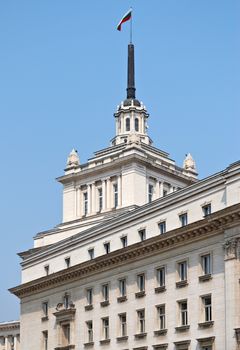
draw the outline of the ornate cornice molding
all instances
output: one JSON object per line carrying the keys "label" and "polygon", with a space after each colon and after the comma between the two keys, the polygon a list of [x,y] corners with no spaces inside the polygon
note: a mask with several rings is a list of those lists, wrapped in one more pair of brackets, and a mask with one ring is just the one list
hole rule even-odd
{"label": "ornate cornice molding", "polygon": [[223,246],[225,254],[225,260],[229,260],[236,259],[239,257],[240,253],[240,237],[236,237],[238,238],[234,238],[226,240],[223,244]]}
{"label": "ornate cornice molding", "polygon": [[16,321],[16,322],[3,323],[1,324],[0,322],[0,331],[6,331],[15,330],[19,330],[20,332],[20,321]]}
{"label": "ornate cornice molding", "polygon": [[29,282],[10,289],[10,292],[21,298],[60,286],[96,274],[139,260],[143,259],[174,248],[204,239],[206,237],[212,236],[223,232],[227,228],[233,227],[240,224],[240,204],[237,204],[212,214],[201,220],[188,225],[148,239],[142,242],[136,243],[127,247],[99,257],[93,260],[87,261],[55,273]]}

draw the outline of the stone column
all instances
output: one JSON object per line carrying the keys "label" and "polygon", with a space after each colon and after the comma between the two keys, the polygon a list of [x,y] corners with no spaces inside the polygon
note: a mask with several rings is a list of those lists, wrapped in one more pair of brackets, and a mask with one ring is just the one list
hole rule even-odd
{"label": "stone column", "polygon": [[14,339],[14,350],[17,350],[17,337],[15,334]]}
{"label": "stone column", "polygon": [[223,245],[225,256],[225,280],[224,278],[225,286],[225,350],[236,350],[240,348],[237,344],[235,333],[235,328],[239,327],[240,323],[240,314],[239,291],[239,262],[237,259],[238,255],[240,252],[240,237],[238,238],[232,238],[225,241]]}
{"label": "stone column", "polygon": [[160,198],[163,197],[164,182],[163,181],[159,183],[159,196]]}
{"label": "stone column", "polygon": [[89,183],[87,186],[88,201],[88,216],[91,212],[91,186]]}
{"label": "stone column", "polygon": [[108,179],[107,177],[106,191],[107,199],[107,203],[106,208],[109,209],[111,208],[111,195],[112,191],[111,186],[111,181],[110,176]]}
{"label": "stone column", "polygon": [[160,184],[158,180],[156,182],[155,188],[155,192],[156,194],[155,199],[158,199],[160,196]]}
{"label": "stone column", "polygon": [[104,211],[106,208],[106,183],[105,179],[103,180],[102,181],[102,190],[103,202],[103,206],[102,210]]}
{"label": "stone column", "polygon": [[8,341],[8,337],[5,337],[5,346],[4,350],[8,350],[8,346],[9,342]]}
{"label": "stone column", "polygon": [[118,177],[117,183],[118,185],[118,207],[121,207],[122,205],[122,178],[120,174]]}
{"label": "stone column", "polygon": [[91,204],[92,214],[96,214],[96,190],[95,181],[91,186],[92,190],[91,192],[92,192],[91,198],[92,206]]}

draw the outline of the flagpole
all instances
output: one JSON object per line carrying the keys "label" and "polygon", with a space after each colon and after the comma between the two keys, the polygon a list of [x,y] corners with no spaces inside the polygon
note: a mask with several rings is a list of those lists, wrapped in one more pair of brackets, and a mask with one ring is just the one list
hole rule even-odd
{"label": "flagpole", "polygon": [[[132,17],[133,17],[131,12],[130,26],[130,44],[132,44]],[[131,10],[132,13],[132,7],[130,8]]]}

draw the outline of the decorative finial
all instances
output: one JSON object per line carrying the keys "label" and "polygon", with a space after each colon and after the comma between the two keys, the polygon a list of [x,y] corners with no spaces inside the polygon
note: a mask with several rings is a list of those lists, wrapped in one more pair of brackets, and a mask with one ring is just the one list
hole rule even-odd
{"label": "decorative finial", "polygon": [[196,165],[196,164],[193,158],[189,152],[187,155],[186,153],[186,158],[185,158],[183,163],[183,167],[185,170],[189,170],[195,172],[197,172]]}
{"label": "decorative finial", "polygon": [[80,161],[79,156],[77,150],[73,149],[72,150],[69,155],[67,161],[67,168],[74,167],[76,167],[80,165]]}

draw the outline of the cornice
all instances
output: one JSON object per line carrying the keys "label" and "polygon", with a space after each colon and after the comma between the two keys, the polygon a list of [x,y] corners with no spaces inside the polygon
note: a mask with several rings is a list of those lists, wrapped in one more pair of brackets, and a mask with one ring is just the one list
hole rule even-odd
{"label": "cornice", "polygon": [[166,234],[153,237],[142,242],[136,243],[130,246],[99,257],[93,260],[88,261],[60,271],[50,275],[29,282],[10,289],[9,291],[20,298],[26,297],[35,294],[69,283],[122,266],[161,253],[170,249],[174,249],[180,246],[192,243],[223,232],[227,228],[236,226],[240,224],[240,203],[227,208],[210,215],[204,219],[174,230],[170,231]]}
{"label": "cornice", "polygon": [[16,330],[20,330],[20,321],[15,321],[17,322],[12,322],[0,323],[0,331],[5,331]]}

